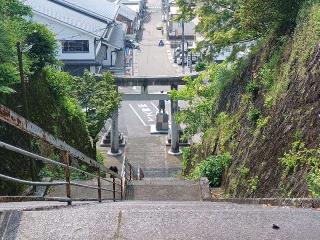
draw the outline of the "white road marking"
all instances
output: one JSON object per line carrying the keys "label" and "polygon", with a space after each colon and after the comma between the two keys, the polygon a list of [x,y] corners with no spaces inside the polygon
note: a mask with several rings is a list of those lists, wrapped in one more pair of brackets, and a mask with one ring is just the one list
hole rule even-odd
{"label": "white road marking", "polygon": [[148,126],[147,125],[140,116],[131,104],[129,104],[130,107],[139,119],[142,123],[144,126]]}
{"label": "white road marking", "polygon": [[156,110],[158,113],[159,111],[159,110],[157,106],[152,102],[151,103]]}

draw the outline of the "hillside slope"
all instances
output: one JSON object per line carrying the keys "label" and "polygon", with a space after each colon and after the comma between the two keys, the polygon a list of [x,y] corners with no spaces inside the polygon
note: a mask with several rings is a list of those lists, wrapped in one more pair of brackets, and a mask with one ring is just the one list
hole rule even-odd
{"label": "hillside slope", "polygon": [[305,6],[300,13],[294,32],[276,33],[269,37],[253,55],[249,62],[248,66],[221,91],[216,108],[213,113],[213,122],[211,131],[205,133],[201,144],[191,147],[193,158],[185,165],[185,175],[191,175],[200,159],[204,159],[209,156],[222,154],[226,152],[231,154],[232,160],[224,175],[222,182],[226,195],[232,197],[299,197],[320,196],[320,150],[319,146],[320,118],[320,3],[313,3]]}

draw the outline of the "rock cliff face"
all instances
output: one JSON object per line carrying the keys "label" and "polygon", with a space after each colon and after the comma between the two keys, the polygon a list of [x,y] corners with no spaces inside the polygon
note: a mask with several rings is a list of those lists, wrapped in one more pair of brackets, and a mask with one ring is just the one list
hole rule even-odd
{"label": "rock cliff face", "polygon": [[238,115],[239,128],[233,138],[229,140],[233,147],[227,148],[233,157],[233,162],[224,176],[223,185],[228,195],[235,197],[298,197],[317,196],[320,191],[319,151],[320,127],[320,3],[309,7],[301,18],[300,22],[293,33],[288,34],[285,41],[275,38],[270,38],[252,60],[250,66],[227,88],[222,93],[216,115],[220,112],[226,112],[232,116]]}

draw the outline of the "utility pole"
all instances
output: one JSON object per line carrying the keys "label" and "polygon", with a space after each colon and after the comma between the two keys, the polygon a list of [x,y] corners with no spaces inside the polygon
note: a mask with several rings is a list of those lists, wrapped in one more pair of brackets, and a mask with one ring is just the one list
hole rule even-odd
{"label": "utility pole", "polygon": [[190,72],[191,74],[193,70],[192,63],[192,50],[191,48],[190,55]]}
{"label": "utility pole", "polygon": [[182,51],[182,69],[183,67],[182,72],[184,75],[185,71],[185,44],[184,46],[185,42],[185,32],[184,25],[184,21],[183,19],[181,23],[182,29],[182,49],[181,47]]}
{"label": "utility pole", "polygon": [[[18,61],[20,77],[22,93],[23,100],[24,116],[27,120],[31,120],[29,118],[29,112],[27,94],[27,90],[24,72],[23,65],[23,60],[21,43],[19,41],[16,45],[18,57]],[[35,181],[37,180],[36,165],[34,160],[33,159],[29,159],[30,161],[30,168],[31,172],[32,180]],[[27,147],[30,152],[31,149],[31,138],[29,134],[26,134]],[[33,186],[33,190],[35,191],[36,190],[35,186]]]}
{"label": "utility pole", "polygon": [[126,73],[126,44],[125,35],[124,37],[124,41],[123,45],[124,43],[123,48],[123,74],[125,77]]}
{"label": "utility pole", "polygon": [[131,76],[134,76],[134,48],[132,48],[131,51],[131,59],[132,65],[131,72]]}

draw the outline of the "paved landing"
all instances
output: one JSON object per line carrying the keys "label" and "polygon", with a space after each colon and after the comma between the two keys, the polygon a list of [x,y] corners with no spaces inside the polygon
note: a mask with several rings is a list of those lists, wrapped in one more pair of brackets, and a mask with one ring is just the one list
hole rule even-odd
{"label": "paved landing", "polygon": [[[187,239],[234,240],[244,239],[249,240],[273,240],[277,239],[286,240],[318,240],[320,232],[320,211],[308,209],[298,209],[221,203],[191,202],[123,202],[121,203],[110,203],[84,206],[57,210],[24,212],[20,218],[20,225],[16,233],[16,240],[37,239],[41,240],[52,239],[92,239],[96,240],[109,239],[123,239],[158,240],[170,239],[183,240]],[[280,229],[274,229],[273,224],[277,225]]]}

